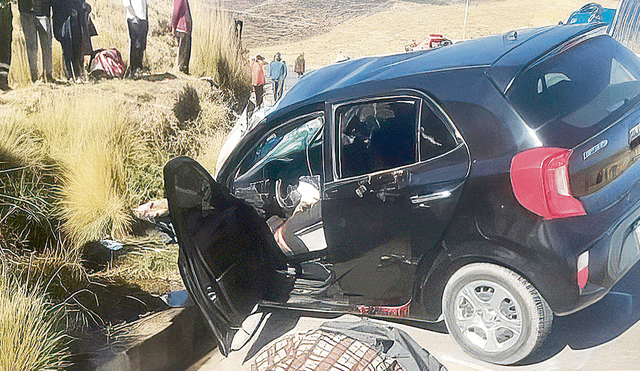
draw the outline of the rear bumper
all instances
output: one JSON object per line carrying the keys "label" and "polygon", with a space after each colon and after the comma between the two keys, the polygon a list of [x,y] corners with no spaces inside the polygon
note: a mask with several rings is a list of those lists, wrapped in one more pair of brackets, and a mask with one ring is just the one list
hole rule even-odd
{"label": "rear bumper", "polygon": [[[635,231],[640,225],[640,182],[634,185],[624,196],[608,208],[594,215],[589,215],[564,221],[550,222],[548,226],[550,233],[558,243],[553,245],[572,244],[561,249],[566,253],[561,254],[570,274],[559,275],[563,277],[574,277],[568,282],[558,282],[563,289],[556,289],[557,295],[552,295],[549,301],[553,301],[552,307],[557,315],[567,315],[582,309],[599,300],[608,293],[611,289],[640,259],[640,243]],[[580,291],[577,284],[577,257],[585,251],[589,251],[589,275],[586,286]],[[611,226],[602,232],[603,226]],[[592,235],[599,232],[598,236]]]}

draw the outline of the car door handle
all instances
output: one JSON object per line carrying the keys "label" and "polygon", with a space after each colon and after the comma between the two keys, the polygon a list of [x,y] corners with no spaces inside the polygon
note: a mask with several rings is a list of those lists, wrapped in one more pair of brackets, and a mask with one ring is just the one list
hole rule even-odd
{"label": "car door handle", "polygon": [[360,198],[363,198],[365,193],[367,192],[367,188],[364,184],[360,184],[358,188],[355,189],[355,191],[356,195]]}
{"label": "car door handle", "polygon": [[429,194],[421,195],[416,195],[410,196],[410,199],[413,204],[419,204],[422,208],[422,205],[428,202],[440,199],[448,198],[452,194],[451,191],[446,190],[446,191],[437,192]]}
{"label": "car door handle", "polygon": [[372,185],[371,184],[371,178],[372,177],[368,176],[367,177],[363,179],[358,182],[358,186],[355,190],[356,195],[360,198],[363,198],[365,194],[368,190],[368,186]]}

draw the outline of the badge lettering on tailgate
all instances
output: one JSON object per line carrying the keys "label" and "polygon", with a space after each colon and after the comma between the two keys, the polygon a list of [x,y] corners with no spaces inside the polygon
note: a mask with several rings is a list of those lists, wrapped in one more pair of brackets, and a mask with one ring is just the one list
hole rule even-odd
{"label": "badge lettering on tailgate", "polygon": [[596,153],[603,148],[608,145],[608,140],[605,139],[600,142],[593,147],[583,153],[583,160],[585,160]]}
{"label": "badge lettering on tailgate", "polygon": [[630,129],[629,132],[629,144],[630,146],[632,142],[639,137],[640,137],[640,124],[637,124],[637,125]]}

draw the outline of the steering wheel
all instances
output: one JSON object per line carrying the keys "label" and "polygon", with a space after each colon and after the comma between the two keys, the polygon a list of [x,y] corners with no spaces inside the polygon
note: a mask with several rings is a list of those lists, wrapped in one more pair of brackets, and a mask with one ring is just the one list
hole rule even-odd
{"label": "steering wheel", "polygon": [[284,210],[290,210],[294,209],[300,203],[301,197],[300,193],[291,185],[288,185],[286,191],[286,197],[282,198],[282,179],[277,179],[275,185],[275,195],[276,201],[280,207]]}

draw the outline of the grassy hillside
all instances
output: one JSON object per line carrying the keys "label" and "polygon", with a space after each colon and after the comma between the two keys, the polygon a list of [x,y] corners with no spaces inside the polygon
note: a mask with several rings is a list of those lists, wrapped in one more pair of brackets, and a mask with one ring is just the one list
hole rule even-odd
{"label": "grassy hillside", "polygon": [[[13,364],[21,370],[60,369],[68,359],[71,338],[84,338],[88,330],[94,331],[163,307],[162,302],[148,293],[163,294],[181,285],[177,267],[177,245],[166,245],[150,223],[136,218],[132,209],[150,200],[163,197],[162,168],[168,159],[181,155],[192,156],[212,170],[220,146],[233,115],[231,109],[248,91],[248,67],[233,37],[232,20],[214,8],[197,1],[191,1],[198,40],[194,39],[190,77],[174,71],[176,44],[170,29],[171,1],[149,1],[150,30],[145,63],[150,72],[141,80],[107,80],[77,84],[30,82],[19,14],[14,4],[13,50],[10,80],[14,90],[0,95],[0,274],[0,346],[0,371]],[[129,39],[121,0],[89,0],[99,36],[92,39],[94,48],[117,47],[127,61]],[[54,40],[54,77],[63,80],[60,45]],[[117,240],[125,246],[116,253],[110,252],[99,242],[106,239]]]}
{"label": "grassy hillside", "polygon": [[[409,1],[387,2],[384,10],[377,11],[347,20],[328,32],[299,41],[277,45],[267,45],[251,47],[250,55],[260,54],[269,57],[280,51],[288,64],[292,64],[300,52],[305,52],[306,64],[311,68],[317,68],[334,62],[338,53],[342,52],[352,57],[393,53],[404,51],[404,46],[414,40],[420,41],[432,33],[440,33],[455,41],[463,38],[464,2],[460,1],[442,4],[432,4]],[[468,16],[467,29],[467,38],[474,38],[525,27],[535,27],[556,24],[567,19],[569,15],[588,1],[581,0],[471,0]],[[611,0],[598,1],[604,6],[616,8],[619,1]]]}

